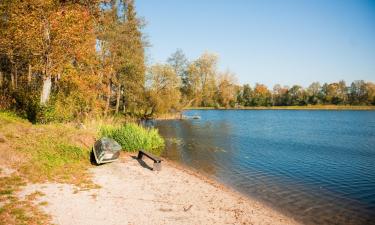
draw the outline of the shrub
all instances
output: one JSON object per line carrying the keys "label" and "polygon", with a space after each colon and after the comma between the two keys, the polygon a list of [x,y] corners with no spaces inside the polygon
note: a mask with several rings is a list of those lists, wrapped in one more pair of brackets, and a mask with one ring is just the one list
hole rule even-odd
{"label": "shrub", "polygon": [[160,155],[163,149],[164,145],[164,140],[159,134],[157,129],[153,128],[145,128],[136,124],[132,123],[128,123],[118,127],[107,125],[101,127],[100,132],[102,137],[108,137],[112,138],[120,144],[125,151],[132,152],[138,151],[139,149],[143,149],[153,153],[157,155]]}

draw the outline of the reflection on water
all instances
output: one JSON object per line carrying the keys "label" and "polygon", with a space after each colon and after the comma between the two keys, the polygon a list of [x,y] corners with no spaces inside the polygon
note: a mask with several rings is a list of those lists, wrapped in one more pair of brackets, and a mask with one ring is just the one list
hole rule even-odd
{"label": "reflection on water", "polygon": [[167,144],[164,157],[183,163],[235,188],[242,192],[265,202],[291,215],[298,220],[308,224],[375,224],[375,112],[371,111],[250,111],[232,110],[228,111],[214,110],[196,110],[184,112],[188,115],[199,114],[201,120],[161,121],[153,122],[160,132],[167,140]]}

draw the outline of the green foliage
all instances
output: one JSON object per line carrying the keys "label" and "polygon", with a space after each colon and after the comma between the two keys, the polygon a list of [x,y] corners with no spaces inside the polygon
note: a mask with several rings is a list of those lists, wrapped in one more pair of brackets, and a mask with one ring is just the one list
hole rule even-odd
{"label": "green foliage", "polygon": [[115,140],[121,145],[123,149],[130,152],[134,152],[140,150],[138,149],[143,149],[151,152],[157,155],[160,155],[163,148],[165,144],[163,138],[159,134],[157,129],[153,128],[143,128],[143,127],[133,123],[128,123],[124,125],[116,127],[117,126],[102,126],[100,132],[102,137],[109,137]]}

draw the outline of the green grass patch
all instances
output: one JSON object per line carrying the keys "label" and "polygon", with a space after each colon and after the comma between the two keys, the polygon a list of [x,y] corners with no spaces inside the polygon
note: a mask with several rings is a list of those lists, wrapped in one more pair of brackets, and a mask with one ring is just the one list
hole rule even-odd
{"label": "green grass patch", "polygon": [[[73,124],[60,124],[34,125],[29,122],[18,117],[11,113],[0,112],[0,132],[7,138],[6,142],[9,144],[9,148],[4,150],[3,155],[9,156],[8,160],[3,159],[8,163],[8,166],[16,169],[31,182],[55,181],[75,184],[80,186],[93,185],[87,172],[87,169],[90,165],[90,147],[94,142],[95,132],[75,128]],[[86,140],[85,144],[80,143],[81,140]]]}
{"label": "green grass patch", "polygon": [[6,111],[0,111],[0,116],[1,120],[9,122],[16,122],[25,121],[25,120],[16,115],[14,112]]}
{"label": "green grass patch", "polygon": [[82,164],[88,164],[83,162],[89,160],[89,151],[82,148],[64,143],[56,143],[45,140],[41,142],[41,147],[37,153],[32,156],[31,162],[34,168],[38,170],[42,174],[48,178],[53,179],[56,175],[55,179],[60,175],[59,177],[63,177],[65,180],[69,179],[69,174],[59,174],[61,170],[66,170],[67,172],[73,168],[77,168],[77,166],[82,166]]}
{"label": "green grass patch", "polygon": [[145,128],[134,123],[127,123],[127,124],[120,126],[105,125],[101,127],[100,132],[101,137],[108,137],[112,138],[120,144],[124,150],[130,152],[134,152],[143,149],[153,153],[153,154],[160,155],[165,145],[164,140],[159,134],[157,129],[153,128]]}

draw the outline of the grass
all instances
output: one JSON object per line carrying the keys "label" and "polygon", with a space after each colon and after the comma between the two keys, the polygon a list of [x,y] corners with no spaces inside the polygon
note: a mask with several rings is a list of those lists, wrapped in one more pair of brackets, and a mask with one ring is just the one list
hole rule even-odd
{"label": "grass", "polygon": [[221,107],[217,108],[213,107],[189,107],[184,110],[210,110],[214,109],[225,110],[375,110],[375,106],[365,106],[343,105],[307,105],[305,106],[271,106],[267,107],[263,106],[246,107],[232,108],[227,108]]}
{"label": "grass", "polygon": [[128,123],[122,126],[118,126],[106,125],[101,127],[100,132],[101,137],[108,137],[112,138],[118,142],[122,147],[125,151],[132,152],[138,151],[139,149],[143,149],[153,153],[157,155],[160,155],[163,148],[165,144],[163,138],[159,134],[157,129],[153,128],[145,128],[134,123]]}
{"label": "grass", "polygon": [[15,114],[15,113],[7,111],[0,111],[0,117],[3,123],[4,122],[8,122],[6,123],[15,122],[20,122],[24,121],[24,120]]}
{"label": "grass", "polygon": [[93,188],[97,186],[92,182],[87,170],[91,165],[89,159],[90,147],[93,143],[96,135],[95,131],[77,129],[72,124],[61,124],[35,125],[8,112],[0,112],[0,135],[5,137],[5,141],[0,143],[1,156],[0,159],[0,165],[15,170],[10,176],[0,177],[0,224],[48,224],[50,220],[49,216],[40,211],[37,205],[33,204],[32,198],[27,198],[21,201],[17,196],[17,192],[28,183],[42,183],[47,181],[73,184],[80,188]]}
{"label": "grass", "polygon": [[[95,134],[83,130],[79,130],[69,125],[60,124],[40,125],[33,125],[26,121],[20,119],[15,122],[7,123],[8,119],[8,115],[0,114],[0,132],[6,137],[9,144],[7,151],[7,156],[11,159],[15,156],[16,160],[10,160],[9,166],[17,169],[22,174],[27,177],[29,181],[34,182],[54,181],[86,185],[90,183],[89,177],[85,172],[90,165],[89,159],[90,147],[93,143]],[[83,139],[89,139],[89,143],[85,146],[81,143],[77,142],[77,137]]]}

